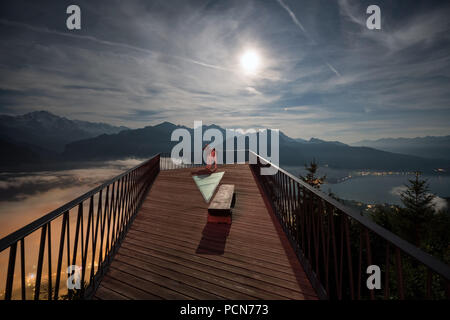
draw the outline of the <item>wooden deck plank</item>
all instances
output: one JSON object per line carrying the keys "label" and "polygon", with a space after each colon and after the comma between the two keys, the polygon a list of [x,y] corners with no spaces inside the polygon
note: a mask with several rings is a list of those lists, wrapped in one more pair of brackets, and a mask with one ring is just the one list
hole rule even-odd
{"label": "wooden deck plank", "polygon": [[[258,273],[248,270],[240,270],[236,272],[220,266],[212,266],[203,260],[200,262],[192,260],[192,257],[188,258],[183,258],[179,252],[176,256],[171,256],[170,254],[147,249],[143,250],[136,246],[127,252],[128,257],[133,257],[140,260],[149,261],[158,261],[162,264],[170,265],[178,270],[177,266],[185,266],[191,269],[197,270],[213,276],[218,276],[222,278],[229,279],[243,286],[248,286],[262,290],[264,295],[271,295],[274,293],[273,299],[280,299],[281,297],[303,299],[305,295],[298,291],[298,287],[292,283],[281,279],[277,279],[274,281],[266,281],[269,280],[266,276],[258,276]],[[312,291],[310,294],[314,294]]]}
{"label": "wooden deck plank", "polygon": [[201,274],[200,277],[196,277],[175,271],[165,266],[161,266],[154,264],[144,262],[137,259],[131,259],[127,255],[125,259],[123,259],[119,255],[114,264],[121,265],[126,261],[128,270],[139,274],[143,277],[147,277],[156,274],[167,277],[186,285],[187,289],[196,288],[218,295],[226,299],[240,300],[243,299],[255,299],[254,297],[240,292],[236,290],[227,288],[226,286],[222,286],[218,283],[208,281]]}
{"label": "wooden deck plank", "polygon": [[[275,261],[279,264],[290,266],[288,259],[279,249],[275,242],[270,243],[262,241],[259,241],[246,234],[235,233],[236,236],[241,236],[240,240],[226,246],[231,249],[236,249],[242,252],[247,252],[255,257],[266,257],[275,258]],[[153,229],[151,224],[147,225],[146,223],[139,223],[141,224],[132,231],[145,231],[151,229],[151,232],[160,233],[168,233],[175,234],[179,237],[183,237],[187,241],[193,241],[198,243],[201,239],[206,239],[205,243],[212,247],[219,245],[224,241],[219,235],[210,234],[215,230],[200,232],[201,238],[198,234],[198,229],[192,232],[184,230],[179,227],[171,226],[172,227],[167,226],[162,229]],[[256,254],[254,251],[255,249],[259,249]],[[211,227],[212,230],[215,227]]]}
{"label": "wooden deck plank", "polygon": [[[226,288],[247,296],[247,298],[253,297],[257,299],[272,299],[274,300],[287,299],[282,296],[268,291],[266,292],[252,286],[235,281],[236,279],[232,277],[228,277],[215,273],[207,272],[206,268],[201,269],[197,268],[192,268],[192,265],[183,265],[179,263],[174,263],[164,259],[161,259],[155,256],[148,256],[134,252],[133,251],[133,256],[126,256],[126,260],[130,265],[137,266],[144,272],[147,270],[154,270],[158,268],[161,268],[172,271],[177,274],[197,279],[197,281],[206,281],[212,284],[216,284],[222,288]],[[197,285],[195,282],[193,286]],[[130,258],[134,258],[131,261]],[[133,269],[136,273],[136,269]]]}
{"label": "wooden deck plank", "polygon": [[110,277],[108,282],[103,284],[103,286],[128,298],[128,299],[141,300],[150,299],[154,300],[161,299],[160,297],[151,294],[147,292],[133,286],[126,282],[122,282],[129,280],[125,277],[120,277],[120,280],[116,279],[114,275],[114,271],[110,273]]}
{"label": "wooden deck plank", "polygon": [[[224,266],[235,266],[240,268],[254,270],[257,272],[261,273],[282,279],[285,279],[291,281],[297,281],[291,268],[283,268],[278,265],[275,265],[270,262],[261,261],[236,255],[229,257],[230,253],[223,253],[225,254],[220,256],[212,255],[203,255],[201,258],[196,255],[192,255],[192,249],[196,249],[196,245],[182,241],[171,241],[166,238],[162,238],[158,236],[153,236],[144,240],[144,244],[148,244],[148,240],[151,239],[152,243],[163,248],[170,248],[190,255],[196,258],[202,259],[202,261],[209,260],[216,262]],[[128,238],[140,241],[135,236],[129,233]]]}
{"label": "wooden deck plank", "polygon": [[94,299],[103,300],[128,300],[130,299],[110,289],[105,285],[103,285],[97,289],[96,294],[94,297]]}
{"label": "wooden deck plank", "polygon": [[236,196],[235,206],[232,215],[232,225],[207,224],[208,207],[191,176],[199,169],[194,168],[165,171],[160,172],[112,263],[108,272],[103,279],[95,295],[98,299],[274,299],[318,299],[282,229],[271,210],[267,206],[248,164],[219,166],[218,171],[226,171],[220,184],[234,184]]}
{"label": "wooden deck plank", "polygon": [[[294,280],[296,280],[294,276],[290,277],[286,274],[278,273],[273,270],[269,270],[262,268],[258,268],[250,264],[243,264],[239,267],[234,265],[211,259],[205,259],[196,255],[193,255],[189,252],[172,248],[169,246],[163,245],[151,248],[142,246],[142,242],[138,241],[134,242],[132,247],[125,244],[126,248],[133,251],[151,255],[155,255],[164,259],[169,259],[174,262],[181,261],[183,262],[188,261],[193,261],[203,266],[213,267],[218,270],[224,270],[238,275],[242,275],[269,283],[276,283],[281,286],[295,290],[299,290]],[[305,280],[307,282],[306,277]]]}

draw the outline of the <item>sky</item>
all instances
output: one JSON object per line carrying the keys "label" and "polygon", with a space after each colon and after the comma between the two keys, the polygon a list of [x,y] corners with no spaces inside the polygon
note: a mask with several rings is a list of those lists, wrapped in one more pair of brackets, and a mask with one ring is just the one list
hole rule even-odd
{"label": "sky", "polygon": [[[450,134],[450,5],[449,1],[313,0],[244,0],[78,1],[38,1],[8,0],[0,3],[0,114],[17,115],[42,109],[70,118],[138,128],[167,121],[192,127],[195,120],[228,128],[277,128],[292,137],[308,139],[313,137],[350,143],[365,139],[376,139],[386,137],[409,137]],[[73,3],[81,8],[81,30],[68,30],[66,26],[66,8]],[[370,30],[366,27],[367,7],[374,4],[381,8],[381,30]],[[251,51],[259,58],[258,69],[247,73],[241,62],[242,56]]]}

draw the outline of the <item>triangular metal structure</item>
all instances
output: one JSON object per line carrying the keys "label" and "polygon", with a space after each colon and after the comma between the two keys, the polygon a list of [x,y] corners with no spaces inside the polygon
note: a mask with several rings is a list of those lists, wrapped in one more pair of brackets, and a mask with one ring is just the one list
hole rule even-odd
{"label": "triangular metal structure", "polygon": [[193,178],[203,197],[208,204],[210,200],[221,180],[224,174],[224,172],[219,172],[217,173],[208,174],[200,175],[194,175]]}

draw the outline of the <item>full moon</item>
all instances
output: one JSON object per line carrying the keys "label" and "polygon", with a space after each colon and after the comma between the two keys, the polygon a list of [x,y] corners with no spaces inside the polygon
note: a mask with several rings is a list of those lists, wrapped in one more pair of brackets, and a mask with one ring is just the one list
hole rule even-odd
{"label": "full moon", "polygon": [[252,50],[248,50],[241,56],[240,61],[241,66],[245,73],[250,74],[251,74],[255,73],[258,69],[260,65],[260,57],[258,53],[256,51]]}

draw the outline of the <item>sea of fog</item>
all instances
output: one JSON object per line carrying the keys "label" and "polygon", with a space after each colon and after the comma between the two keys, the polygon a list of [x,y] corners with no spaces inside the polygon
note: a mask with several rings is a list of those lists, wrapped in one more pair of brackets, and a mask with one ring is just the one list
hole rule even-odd
{"label": "sea of fog", "polygon": [[0,173],[0,238],[16,230],[85,193],[104,182],[135,166],[144,160],[138,159],[128,159],[115,161],[99,162],[97,167],[92,166],[91,162],[87,168],[79,169],[53,171],[12,173]]}
{"label": "sea of fog", "polygon": [[[93,167],[91,162],[87,168],[69,170],[26,173],[0,173],[0,238],[14,231],[86,192],[107,180],[140,163],[143,159],[128,159],[98,163],[98,167]],[[361,173],[327,168],[319,168],[319,175],[327,175],[328,183],[322,186],[322,190],[327,193],[331,191],[341,198],[350,200],[354,200],[370,204],[377,203],[383,203],[400,204],[399,193],[405,189],[404,185],[412,175],[398,174],[379,176],[370,175],[360,176]],[[424,176],[429,181],[430,191],[440,197],[450,197],[450,176]],[[295,175],[305,174],[304,167],[291,167],[285,167],[285,169]],[[439,205],[446,204],[443,199]],[[439,197],[436,201],[440,201]]]}

